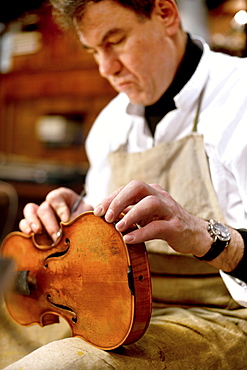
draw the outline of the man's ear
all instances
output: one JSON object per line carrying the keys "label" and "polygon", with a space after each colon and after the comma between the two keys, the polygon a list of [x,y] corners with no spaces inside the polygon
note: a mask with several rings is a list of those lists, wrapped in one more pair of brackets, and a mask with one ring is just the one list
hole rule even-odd
{"label": "man's ear", "polygon": [[153,14],[159,17],[160,19],[166,27],[167,32],[170,36],[174,35],[180,26],[181,24],[180,15],[175,1],[173,0],[155,0],[153,11],[152,15]]}

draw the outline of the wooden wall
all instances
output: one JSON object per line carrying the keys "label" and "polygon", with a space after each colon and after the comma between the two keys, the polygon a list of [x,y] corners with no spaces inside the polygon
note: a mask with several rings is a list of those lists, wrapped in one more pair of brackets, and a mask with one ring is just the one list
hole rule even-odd
{"label": "wooden wall", "polygon": [[0,127],[0,153],[8,158],[19,158],[29,161],[39,160],[54,161],[62,161],[69,164],[73,164],[79,161],[86,162],[87,160],[83,146],[77,147],[50,149],[45,146],[37,137],[35,125],[38,117],[50,114],[73,115],[81,115],[83,136],[87,134],[96,116],[115,94],[115,93],[106,80],[99,76],[98,70],[93,58],[84,51],[74,33],[62,33],[54,23],[51,17],[51,8],[47,4],[37,11],[38,15],[37,31],[42,35],[40,50],[33,54],[13,56],[13,65],[10,72],[0,75],[0,102],[1,106]]}
{"label": "wooden wall", "polygon": [[[17,229],[19,221],[22,217],[22,211],[25,204],[31,201],[41,203],[48,192],[56,187],[66,185],[80,192],[82,180],[73,179],[69,183],[59,180],[51,182],[47,181],[32,181],[25,179],[25,173],[23,169],[23,178],[15,178],[15,173],[18,168],[21,172],[25,165],[37,167],[44,163],[60,167],[77,168],[87,171],[87,160],[84,145],[75,145],[51,147],[44,144],[37,135],[36,128],[36,122],[39,117],[54,114],[65,116],[74,116],[81,117],[80,127],[83,141],[88,133],[93,122],[100,111],[116,94],[108,82],[99,75],[97,67],[92,56],[87,54],[82,48],[75,34],[62,32],[52,20],[50,5],[44,5],[33,13],[37,20],[35,27],[41,38],[41,47],[37,52],[13,56],[11,69],[6,73],[0,74],[0,180],[10,183],[18,193],[18,213],[12,229]],[[11,174],[10,178],[5,174],[6,170]],[[5,221],[5,217],[2,217],[0,223]]]}

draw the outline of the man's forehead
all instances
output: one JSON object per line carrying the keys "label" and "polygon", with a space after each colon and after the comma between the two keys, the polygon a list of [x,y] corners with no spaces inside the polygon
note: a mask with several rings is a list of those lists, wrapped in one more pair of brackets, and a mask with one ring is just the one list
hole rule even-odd
{"label": "man's forehead", "polygon": [[[97,46],[101,46],[106,42],[107,42],[110,37],[116,35],[121,34],[125,31],[121,28],[117,27],[113,28],[109,28],[111,29],[105,31],[105,33],[101,33],[103,34],[98,38]],[[87,38],[79,28],[77,32],[81,43],[82,43],[83,47],[87,49],[91,47],[90,46]]]}
{"label": "man's forehead", "polygon": [[130,26],[133,22],[138,22],[138,19],[135,13],[129,9],[126,8],[111,1],[106,0],[98,3],[93,3],[88,5],[82,17],[79,21],[75,19],[73,21],[76,31],[82,44],[86,46],[91,44],[91,42],[99,44],[103,43],[106,39],[113,35],[126,31]]}

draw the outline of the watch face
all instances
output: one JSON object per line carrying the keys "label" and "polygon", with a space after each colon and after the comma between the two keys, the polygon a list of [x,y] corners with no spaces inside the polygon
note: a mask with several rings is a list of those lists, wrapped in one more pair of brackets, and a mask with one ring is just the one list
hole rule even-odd
{"label": "watch face", "polygon": [[229,241],[230,239],[230,233],[227,227],[221,223],[220,222],[216,222],[213,224],[211,224],[211,229],[215,236],[216,235],[220,240],[225,241]]}

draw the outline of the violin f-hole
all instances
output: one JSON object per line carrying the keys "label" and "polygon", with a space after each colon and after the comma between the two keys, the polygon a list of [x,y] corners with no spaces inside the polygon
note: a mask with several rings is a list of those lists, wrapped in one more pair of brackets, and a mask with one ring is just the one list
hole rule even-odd
{"label": "violin f-hole", "polygon": [[[27,326],[34,324],[45,326],[59,322],[60,317],[64,318],[70,326],[72,336],[77,336],[98,348],[106,350],[111,350],[135,342],[142,337],[146,330],[150,321],[152,305],[152,291],[147,252],[144,243],[133,245],[128,245],[124,242],[122,234],[117,231],[114,225],[106,222],[103,218],[95,216],[92,211],[81,214],[69,222],[60,224],[61,233],[55,243],[46,233],[29,235],[18,232],[13,232],[5,238],[1,246],[1,254],[5,257],[12,258],[16,264],[17,282],[5,296],[6,305],[13,319],[22,325]],[[136,229],[135,224],[130,230]]]}
{"label": "violin f-hole", "polygon": [[48,260],[52,258],[58,258],[64,256],[68,251],[70,247],[70,241],[67,237],[65,241],[66,243],[66,248],[65,250],[53,253],[47,256],[44,261],[44,267],[47,268],[48,266]]}
{"label": "violin f-hole", "polygon": [[47,297],[46,297],[49,303],[54,306],[62,310],[65,310],[71,313],[72,317],[71,319],[73,323],[76,323],[77,321],[77,314],[69,307],[65,305],[59,304],[52,301],[51,296],[50,294],[47,294]]}

